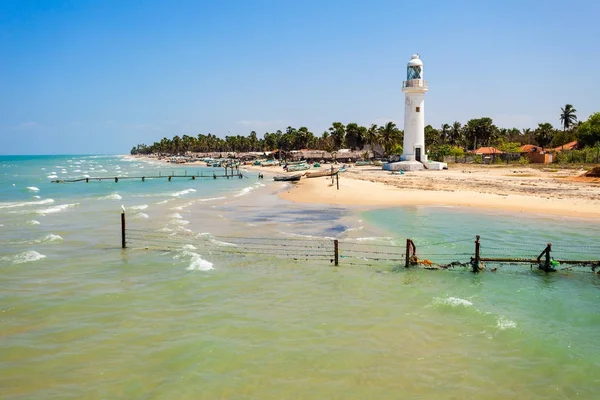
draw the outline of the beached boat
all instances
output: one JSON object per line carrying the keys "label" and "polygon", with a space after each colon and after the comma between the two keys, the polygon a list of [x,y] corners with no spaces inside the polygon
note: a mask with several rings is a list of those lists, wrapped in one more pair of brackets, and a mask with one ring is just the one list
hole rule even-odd
{"label": "beached boat", "polygon": [[291,172],[297,171],[301,171],[310,169],[310,166],[306,164],[297,164],[295,165],[288,165],[287,169]]}
{"label": "beached boat", "polygon": [[296,174],[294,175],[277,175],[273,177],[274,181],[289,181],[293,182],[301,180],[302,174]]}
{"label": "beached boat", "polygon": [[307,172],[306,175],[307,178],[311,178],[322,177],[330,176],[336,173],[339,170],[336,168],[334,168],[333,171],[329,169],[318,171]]}

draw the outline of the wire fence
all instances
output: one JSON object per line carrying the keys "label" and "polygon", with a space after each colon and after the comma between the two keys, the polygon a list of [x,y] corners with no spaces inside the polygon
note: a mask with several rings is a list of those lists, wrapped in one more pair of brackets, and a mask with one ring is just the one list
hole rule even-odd
{"label": "wire fence", "polygon": [[429,269],[468,268],[476,272],[489,268],[494,271],[501,265],[522,265],[536,266],[545,271],[550,271],[589,267],[594,271],[600,267],[600,245],[556,244],[544,244],[488,238],[474,237],[443,241],[415,243],[412,239],[407,239],[405,244],[362,242],[350,239],[273,237],[237,236],[214,236],[207,234],[200,234],[193,236],[185,236],[174,233],[136,229],[126,229],[123,218],[122,223],[122,247],[164,250],[184,249],[188,246],[205,249],[210,255],[228,257],[278,258],[340,266],[350,265],[369,266],[377,266],[388,265],[394,268],[415,267]]}

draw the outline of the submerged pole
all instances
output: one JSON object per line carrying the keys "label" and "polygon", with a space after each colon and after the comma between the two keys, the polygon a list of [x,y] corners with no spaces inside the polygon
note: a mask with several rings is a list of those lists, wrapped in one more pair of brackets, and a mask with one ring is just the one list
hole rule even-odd
{"label": "submerged pole", "polygon": [[340,172],[336,173],[336,178],[337,190],[339,190],[339,173]]}
{"label": "submerged pole", "polygon": [[339,256],[338,241],[336,238],[334,241],[334,265],[337,266],[338,266],[339,260]]}
{"label": "submerged pole", "polygon": [[407,239],[406,242],[405,261],[405,268],[407,268],[409,267],[410,251],[410,245],[411,239]]}
{"label": "submerged pole", "polygon": [[476,236],[475,247],[475,260],[473,266],[473,272],[475,272],[475,273],[480,271],[480,236],[478,235]]}
{"label": "submerged pole", "polygon": [[123,207],[123,210],[121,214],[121,240],[122,248],[125,249],[126,247],[126,224],[125,211]]}

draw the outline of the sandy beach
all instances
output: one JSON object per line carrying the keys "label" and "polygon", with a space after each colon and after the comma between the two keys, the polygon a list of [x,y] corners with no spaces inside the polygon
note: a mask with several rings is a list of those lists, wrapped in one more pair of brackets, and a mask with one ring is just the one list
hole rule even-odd
{"label": "sandy beach", "polygon": [[[339,190],[329,177],[303,179],[278,195],[282,198],[293,202],[344,205],[375,206],[398,206],[431,205],[503,210],[512,212],[572,216],[588,218],[600,217],[600,178],[581,178],[586,169],[566,169],[550,166],[490,165],[450,164],[449,169],[441,171],[413,171],[402,174],[385,171],[375,166],[353,166],[339,176]],[[245,165],[240,169],[271,174],[285,174],[281,167],[264,167]],[[325,165],[320,169],[329,169],[331,165]],[[155,158],[143,158],[156,162]]]}
{"label": "sandy beach", "polygon": [[515,212],[586,217],[600,217],[600,181],[596,179],[582,179],[578,177],[586,170],[573,169],[535,168],[516,166],[502,166],[462,165],[450,165],[450,170],[438,171],[418,171],[401,174],[392,174],[377,167],[353,167],[340,175],[339,188],[328,178],[303,179],[289,190],[281,193],[279,197],[296,202],[374,206],[438,205],[443,206],[476,207],[482,209],[497,209]]}

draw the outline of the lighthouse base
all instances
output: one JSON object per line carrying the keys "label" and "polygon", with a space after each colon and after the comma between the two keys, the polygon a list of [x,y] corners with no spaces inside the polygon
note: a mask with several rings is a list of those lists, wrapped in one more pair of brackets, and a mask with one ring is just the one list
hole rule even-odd
{"label": "lighthouse base", "polygon": [[422,163],[417,161],[402,161],[398,162],[395,162],[383,164],[382,169],[392,171],[417,171],[426,169],[429,170],[437,170],[448,169],[447,164],[442,162],[433,161],[433,162]]}
{"label": "lighthouse base", "polygon": [[398,161],[400,162],[395,162],[383,164],[382,169],[392,171],[416,171],[425,169],[423,163],[416,161]]}

